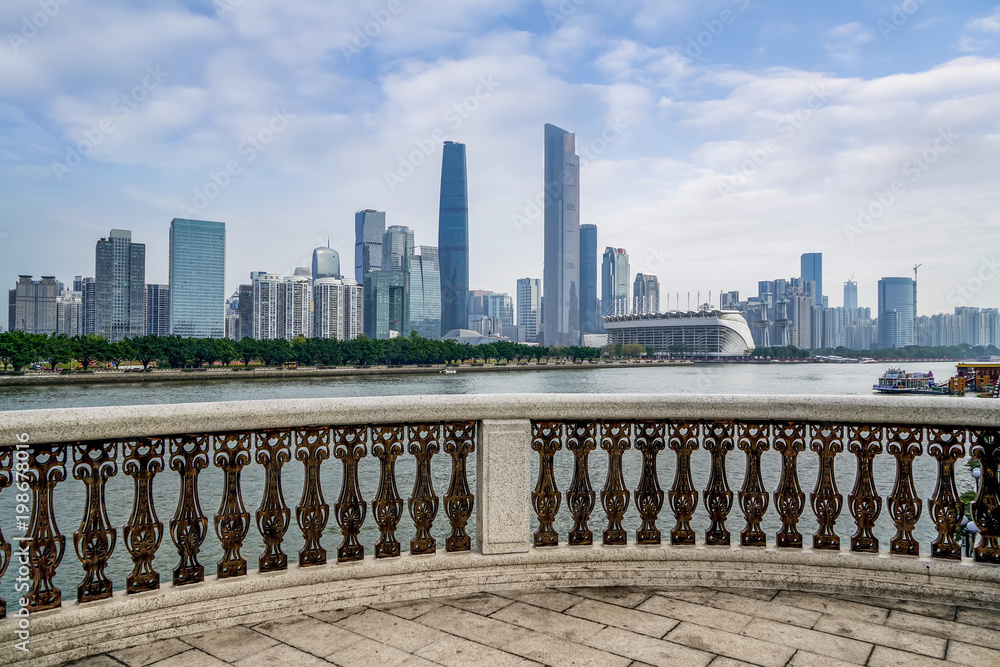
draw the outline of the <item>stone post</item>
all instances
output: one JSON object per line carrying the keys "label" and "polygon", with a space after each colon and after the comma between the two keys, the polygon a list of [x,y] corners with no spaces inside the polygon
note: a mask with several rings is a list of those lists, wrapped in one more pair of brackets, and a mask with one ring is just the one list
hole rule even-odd
{"label": "stone post", "polygon": [[531,461],[531,425],[529,420],[484,420],[479,423],[477,431],[477,445],[476,536],[478,548],[483,555],[529,552],[531,546],[530,481]]}

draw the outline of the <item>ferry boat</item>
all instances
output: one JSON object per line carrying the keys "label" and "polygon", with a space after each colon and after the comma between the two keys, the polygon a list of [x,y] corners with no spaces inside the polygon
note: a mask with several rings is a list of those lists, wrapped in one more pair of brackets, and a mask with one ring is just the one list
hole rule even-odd
{"label": "ferry boat", "polygon": [[918,372],[910,373],[898,368],[890,368],[882,376],[877,384],[873,385],[874,390],[883,393],[894,393],[927,394],[946,395],[951,393],[948,385],[940,385],[935,383],[933,372]]}
{"label": "ferry boat", "polygon": [[455,374],[457,373],[456,369],[449,367],[448,367],[439,371],[440,374]]}

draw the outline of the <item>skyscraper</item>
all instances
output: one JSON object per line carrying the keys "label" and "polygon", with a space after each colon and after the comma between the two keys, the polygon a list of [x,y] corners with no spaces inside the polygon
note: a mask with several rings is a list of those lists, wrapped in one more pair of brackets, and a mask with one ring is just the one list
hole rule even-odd
{"label": "skyscraper", "polygon": [[858,289],[856,281],[851,280],[844,283],[844,308],[849,317],[853,317],[857,310],[858,304]]}
{"label": "skyscraper", "polygon": [[169,286],[160,284],[146,284],[145,289],[145,316],[146,322],[145,331],[147,336],[169,336],[170,319],[169,314]]}
{"label": "skyscraper", "polygon": [[8,327],[10,331],[22,331],[33,334],[55,334],[58,327],[58,313],[57,300],[59,296],[59,283],[54,276],[42,276],[40,281],[33,281],[31,275],[20,275],[14,289],[10,291],[11,302],[13,306]]}
{"label": "skyscraper", "polygon": [[355,339],[364,333],[363,313],[364,309],[363,288],[351,279],[320,278],[313,282],[313,337],[335,339],[344,341]]}
{"label": "skyscraper", "polygon": [[415,331],[424,338],[437,339],[442,335],[441,328],[441,286],[438,248],[430,246],[419,246],[420,254],[410,254],[406,265],[409,276],[409,299],[410,329]]}
{"label": "skyscraper", "polygon": [[340,267],[340,260],[339,255],[336,250],[328,247],[318,247],[313,250],[311,276],[315,280],[326,278],[341,278]]}
{"label": "skyscraper", "polygon": [[86,277],[81,280],[82,309],[81,334],[84,335],[96,334],[96,283],[94,277]]}
{"label": "skyscraper", "polygon": [[580,327],[583,333],[600,333],[603,329],[597,306],[598,296],[597,227],[592,224],[582,224],[580,228]]}
{"label": "skyscraper", "polygon": [[536,343],[541,324],[541,280],[536,278],[523,278],[517,280],[517,325],[519,329],[519,341]]}
{"label": "skyscraper", "polygon": [[467,296],[469,287],[469,241],[466,148],[464,144],[446,141],[443,148],[439,217],[438,255],[439,259],[441,306],[441,335],[453,329],[467,329],[469,325]]}
{"label": "skyscraper", "polygon": [[355,213],[355,233],[356,237],[355,254],[355,279],[358,284],[364,284],[365,274],[381,268],[382,252],[382,242],[386,229],[386,213],[370,209],[366,209]]}
{"label": "skyscraper", "polygon": [[621,315],[630,313],[629,294],[629,286],[630,266],[627,252],[622,248],[607,247],[604,252],[602,266],[602,296],[601,301],[602,315]]}
{"label": "skyscraper", "polygon": [[815,282],[815,288],[813,292],[814,304],[823,306],[822,258],[822,253],[806,253],[801,255],[801,277],[804,282]]}
{"label": "skyscraper", "polygon": [[283,278],[278,288],[277,303],[277,337],[291,340],[297,336],[310,337],[312,324],[312,289],[311,280],[304,276],[288,276]]}
{"label": "skyscraper", "polygon": [[251,272],[251,281],[253,289],[252,307],[252,337],[258,340],[267,340],[279,338],[278,330],[279,308],[278,300],[282,276],[261,271]]}
{"label": "skyscraper", "polygon": [[131,232],[127,230],[112,229],[109,237],[100,239],[96,245],[95,290],[95,333],[113,342],[143,336],[145,327],[144,314],[145,303],[145,245],[131,243]]}
{"label": "skyscraper", "polygon": [[878,340],[880,348],[898,348],[915,344],[914,291],[914,282],[912,278],[898,277],[884,277],[878,283]]}
{"label": "skyscraper", "polygon": [[414,251],[414,233],[408,226],[394,225],[388,228],[383,236],[382,249],[381,269],[387,271],[400,271],[404,270],[406,258]]}
{"label": "skyscraper", "polygon": [[580,291],[579,184],[580,162],[575,150],[575,135],[553,125],[547,123],[544,128],[544,262],[543,276],[544,292],[544,325],[543,340],[546,347],[576,345],[580,342]]}
{"label": "skyscraper", "polygon": [[254,315],[254,292],[252,284],[241,284],[238,289],[239,307],[239,329],[237,340],[247,337],[253,337]]}
{"label": "skyscraper", "polygon": [[634,283],[633,294],[633,314],[659,313],[660,289],[657,276],[650,274],[644,274],[640,272],[636,274]]}
{"label": "skyscraper", "polygon": [[400,335],[410,335],[407,274],[401,271],[373,271],[365,275],[364,294],[364,326],[367,337],[373,339],[389,339],[394,331]]}
{"label": "skyscraper", "polygon": [[174,218],[171,222],[169,256],[170,333],[182,337],[225,338],[224,312],[225,306],[225,223]]}

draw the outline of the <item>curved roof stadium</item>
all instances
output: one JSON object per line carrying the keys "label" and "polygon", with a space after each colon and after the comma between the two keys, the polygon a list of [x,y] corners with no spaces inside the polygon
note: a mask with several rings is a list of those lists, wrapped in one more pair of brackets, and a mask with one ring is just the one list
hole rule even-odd
{"label": "curved roof stadium", "polygon": [[754,348],[751,331],[742,314],[737,311],[710,310],[706,311],[674,311],[665,313],[607,316],[603,318],[609,344],[639,344],[659,352],[667,352],[672,345],[683,345],[697,354],[709,356],[747,356]]}

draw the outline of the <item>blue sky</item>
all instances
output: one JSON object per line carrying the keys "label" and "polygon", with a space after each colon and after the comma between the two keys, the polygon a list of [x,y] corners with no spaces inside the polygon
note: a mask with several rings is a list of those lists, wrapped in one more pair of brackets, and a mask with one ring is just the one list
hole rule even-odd
{"label": "blue sky", "polygon": [[838,3],[665,0],[383,0],[357,3],[263,0],[156,2],[101,0],[8,0],[0,6],[0,279],[12,287],[19,273],[54,274],[64,281],[94,272],[94,242],[113,228],[132,229],[134,240],[147,244],[147,282],[167,281],[167,233],[172,217],[196,217],[227,222],[227,288],[230,293],[254,270],[290,273],[329,237],[346,267],[353,267],[353,213],[366,207],[386,210],[388,223],[412,226],[418,244],[436,245],[441,138],[465,142],[469,156],[471,287],[514,293],[516,278],[542,276],[542,222],[533,203],[542,191],[542,126],[548,121],[575,133],[583,160],[581,221],[599,225],[599,244],[627,248],[633,270],[655,273],[669,294],[737,289],[754,295],[757,280],[796,276],[801,252],[824,252],[824,283],[832,305],[841,305],[841,283],[855,274],[862,304],[875,307],[877,278],[910,273],[921,262],[920,311],[928,314],[961,305],[1000,306],[997,168],[1000,164],[1000,7],[993,2],[849,1]]}

